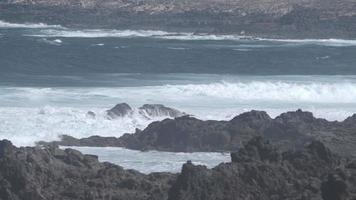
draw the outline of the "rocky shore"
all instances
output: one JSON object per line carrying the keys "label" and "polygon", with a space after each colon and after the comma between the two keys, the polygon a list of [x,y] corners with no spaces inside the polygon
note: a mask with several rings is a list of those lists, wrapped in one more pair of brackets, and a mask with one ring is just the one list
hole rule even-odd
{"label": "rocky shore", "polygon": [[258,199],[265,200],[286,199],[295,200],[299,199],[328,200],[354,200],[356,196],[356,161],[346,159],[334,154],[320,142],[314,141],[297,151],[282,152],[278,149],[260,137],[255,137],[237,152],[231,154],[232,162],[223,163],[212,169],[208,169],[204,166],[197,166],[188,161],[182,168],[181,174],[155,173],[145,175],[133,170],[125,170],[118,166],[108,163],[100,163],[95,155],[84,155],[77,151],[70,149],[62,150],[55,146],[17,148],[8,141],[4,140],[0,142],[0,199],[15,200],[25,199],[30,200],[44,200],[51,199],[56,200],[93,199],[178,200],[221,200]]}
{"label": "rocky shore", "polygon": [[83,0],[79,1],[69,0],[58,0],[54,1],[44,0],[0,0],[0,19],[12,22],[22,23],[26,22],[55,24],[59,24],[64,26],[78,28],[145,29],[184,32],[223,34],[233,34],[262,37],[277,38],[356,38],[356,2],[349,0],[337,0],[333,1],[319,0],[297,0],[293,1],[281,0],[270,1],[266,0],[227,0],[223,1],[209,0],[188,1],[178,0],[106,0],[102,1],[92,0]]}
{"label": "rocky shore", "polygon": [[[241,114],[228,121],[203,121],[190,116],[184,116],[151,123],[145,130],[137,130],[132,134],[125,134],[119,138],[113,137],[108,137],[94,136],[87,138],[77,139],[70,136],[62,136],[62,140],[50,143],[51,144],[67,146],[97,146],[102,147],[106,146],[123,147],[136,150],[154,150],[180,152],[211,151],[217,152],[222,151],[236,151],[246,142],[254,137],[259,136],[266,138],[279,147],[284,150],[299,149],[309,142],[314,140],[318,140],[322,142],[335,153],[344,156],[356,156],[356,116],[354,115],[341,122],[335,121],[329,121],[314,117],[311,112],[307,112],[300,110],[291,112],[287,112],[280,115],[273,119],[265,111],[252,111]],[[43,145],[49,144],[44,142],[38,142]]]}

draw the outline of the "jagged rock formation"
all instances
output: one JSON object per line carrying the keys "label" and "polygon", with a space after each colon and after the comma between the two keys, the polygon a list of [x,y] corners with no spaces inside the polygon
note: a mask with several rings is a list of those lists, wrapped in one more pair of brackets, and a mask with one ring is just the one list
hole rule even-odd
{"label": "jagged rock formation", "polygon": [[[144,104],[144,105],[138,108],[138,114],[144,117],[149,119],[157,117],[169,117],[173,118],[180,117],[186,115],[185,113],[180,111],[173,108],[167,107],[161,104]],[[119,103],[112,108],[106,111],[107,115],[110,119],[114,119],[120,117],[130,116],[134,114],[134,109],[133,109],[126,103]]]}
{"label": "jagged rock formation", "polygon": [[62,150],[55,147],[47,148],[43,149],[35,147],[19,148],[14,147],[9,141],[4,140],[0,142],[0,199],[5,200],[46,200],[50,199],[54,200],[103,199],[127,199],[136,200],[140,199],[161,200],[167,198],[167,193],[172,181],[175,179],[175,175],[167,173],[154,173],[149,175],[145,175],[133,170],[125,170],[121,167],[108,163],[99,163],[97,156],[91,155],[84,155],[75,150],[70,149]]}
{"label": "jagged rock formation", "polygon": [[283,199],[299,199],[350,200],[356,198],[356,168],[344,167],[342,159],[332,154],[322,143],[315,141],[302,150],[297,152],[291,151],[282,153],[265,141],[260,138],[253,138],[246,146],[236,153],[232,153],[232,163],[221,164],[213,169],[208,169],[204,166],[196,166],[189,162],[183,166],[182,171],[170,191],[168,200],[215,200],[222,199],[226,200],[247,199],[258,199],[262,200]]}
{"label": "jagged rock formation", "polygon": [[133,113],[133,109],[126,103],[122,103],[115,105],[115,106],[107,111],[107,115],[111,118],[123,117],[129,115]]}
{"label": "jagged rock formation", "polygon": [[175,109],[167,107],[161,104],[145,104],[139,108],[139,113],[142,114],[142,115],[150,118],[155,117],[166,116],[174,118],[179,117],[186,115],[185,113]]}
{"label": "jagged rock formation", "polygon": [[212,169],[208,169],[204,166],[195,166],[189,161],[183,165],[181,173],[177,175],[168,173],[156,173],[145,175],[133,170],[125,170],[118,166],[111,164],[98,162],[96,156],[90,155],[84,155],[77,151],[69,149],[61,150],[54,146],[43,148],[34,147],[16,148],[8,141],[4,140],[0,142],[0,199],[15,200],[23,199],[32,200],[52,199],[56,200],[93,199],[178,200],[238,200],[255,199],[268,200],[283,199],[298,200],[302,199],[325,200],[354,200],[356,196],[356,162],[335,155],[319,141],[313,141],[301,150],[282,152],[260,137],[256,137],[251,140],[236,153],[231,153],[232,162],[223,163]]}
{"label": "jagged rock formation", "polygon": [[295,0],[291,1],[285,0],[230,0],[226,1],[210,0],[144,0],[106,0],[102,1],[94,0],[58,0],[54,1],[44,0],[1,0],[0,5],[0,19],[16,22],[43,22],[53,24],[60,24],[72,27],[80,27],[132,29],[159,29],[166,30],[211,33],[231,33],[255,36],[293,38],[356,38],[356,2],[352,0]]}
{"label": "jagged rock formation", "polygon": [[239,115],[229,121],[203,121],[189,116],[185,116],[173,119],[166,119],[162,121],[152,123],[144,130],[138,130],[133,134],[126,134],[119,138],[112,137],[108,138],[98,136],[81,139],[77,139],[67,136],[61,142],[57,143],[62,145],[87,146],[116,146],[139,150],[147,150],[180,151],[186,152],[197,151],[233,151],[238,149],[245,142],[256,136],[262,136],[270,140],[284,150],[289,149],[299,149],[309,142],[316,139],[321,141],[333,151],[342,155],[351,156],[356,156],[356,116],[348,117],[344,122],[331,122],[324,119],[315,118],[312,113],[298,110],[297,111],[284,113],[273,119],[265,112],[261,111],[252,111]]}

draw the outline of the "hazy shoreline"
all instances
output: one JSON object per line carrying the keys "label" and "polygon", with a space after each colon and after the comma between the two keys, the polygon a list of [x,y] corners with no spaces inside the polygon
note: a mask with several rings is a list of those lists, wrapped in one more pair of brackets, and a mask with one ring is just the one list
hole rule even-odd
{"label": "hazy shoreline", "polygon": [[15,23],[23,23],[27,22],[38,23],[57,24],[72,28],[108,29],[155,30],[174,32],[186,32],[216,34],[234,34],[276,39],[324,39],[328,38],[351,39],[356,39],[356,15],[353,10],[355,3],[349,2],[340,3],[336,2],[310,2],[298,1],[293,4],[280,0],[280,7],[268,2],[249,2],[245,1],[213,2],[198,1],[194,3],[189,1],[129,1],[110,1],[98,2],[90,0],[83,1],[81,5],[69,0],[63,0],[55,3],[48,1],[35,1],[31,3],[24,1],[12,1],[0,3],[0,19]]}

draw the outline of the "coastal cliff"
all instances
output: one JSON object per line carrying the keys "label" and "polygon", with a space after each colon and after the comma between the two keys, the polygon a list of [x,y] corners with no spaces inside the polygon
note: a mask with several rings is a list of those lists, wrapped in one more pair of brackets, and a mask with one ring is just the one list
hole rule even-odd
{"label": "coastal cliff", "polygon": [[83,0],[79,1],[69,0],[0,0],[0,19],[12,22],[39,22],[51,24],[59,24],[64,26],[82,28],[105,28],[128,29],[150,29],[183,32],[224,34],[233,34],[274,38],[356,38],[356,2],[351,0],[297,0],[293,1],[283,0],[264,0],[260,1],[254,0],[200,0],[196,1],[188,0],[106,0],[102,1],[94,0]]}

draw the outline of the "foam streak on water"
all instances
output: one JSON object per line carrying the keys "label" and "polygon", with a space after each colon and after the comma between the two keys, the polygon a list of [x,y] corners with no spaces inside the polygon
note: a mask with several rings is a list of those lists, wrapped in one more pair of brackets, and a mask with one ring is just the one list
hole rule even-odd
{"label": "foam streak on water", "polygon": [[0,20],[0,28],[27,28],[31,29],[50,28],[63,28],[62,26],[58,25],[49,25],[42,23],[27,23],[23,24],[17,23],[11,23],[3,21]]}
{"label": "foam streak on water", "polygon": [[248,36],[236,35],[228,35],[220,34],[222,35],[208,34],[198,34],[186,32],[171,32],[148,30],[132,30],[98,29],[84,29],[80,30],[68,29],[48,29],[42,30],[27,35],[27,36],[40,37],[52,37],[75,38],[95,38],[116,37],[120,38],[135,37],[148,37],[160,39],[175,40],[206,40],[221,41],[225,40],[229,41],[241,41],[245,40],[266,41],[294,44],[295,45],[310,45],[333,46],[356,46],[356,40],[332,39],[334,38],[326,39],[305,39],[301,40],[287,39],[280,39],[258,38]]}

